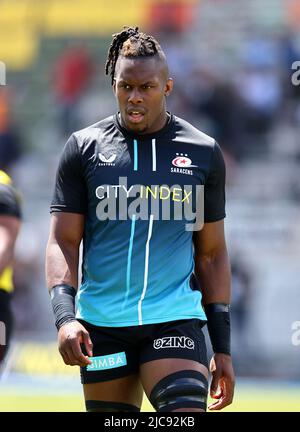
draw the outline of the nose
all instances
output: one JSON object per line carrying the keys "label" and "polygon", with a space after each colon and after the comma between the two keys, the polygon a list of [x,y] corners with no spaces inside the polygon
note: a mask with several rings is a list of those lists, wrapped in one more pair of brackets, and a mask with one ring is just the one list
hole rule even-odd
{"label": "nose", "polygon": [[141,103],[143,100],[141,92],[137,88],[133,88],[129,95],[128,102],[133,104],[133,105]]}

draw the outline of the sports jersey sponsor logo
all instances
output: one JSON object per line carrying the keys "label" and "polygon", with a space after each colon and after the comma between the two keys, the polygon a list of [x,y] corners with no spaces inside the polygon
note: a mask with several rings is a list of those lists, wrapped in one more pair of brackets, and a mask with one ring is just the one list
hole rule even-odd
{"label": "sports jersey sponsor logo", "polygon": [[95,194],[99,202],[96,208],[96,215],[99,221],[114,220],[126,220],[135,218],[135,220],[149,220],[151,214],[155,220],[183,220],[192,222],[186,224],[186,231],[198,231],[202,228],[204,221],[204,185],[142,185],[138,184],[127,186],[127,177],[119,177],[119,184],[111,185],[104,184],[99,186],[95,189]]}
{"label": "sports jersey sponsor logo", "polygon": [[87,366],[87,371],[95,371],[111,369],[116,368],[127,365],[127,361],[125,352],[118,352],[120,353],[111,354],[104,356],[90,357],[90,359],[92,363],[91,364]]}
{"label": "sports jersey sponsor logo", "polygon": [[191,160],[188,156],[187,154],[180,153],[176,153],[176,157],[172,159],[172,165],[176,168],[171,167],[171,172],[174,173],[178,173],[182,174],[193,175],[193,170],[187,168],[192,168],[197,167],[197,165],[193,165]]}
{"label": "sports jersey sponsor logo", "polygon": [[99,166],[115,166],[115,164],[114,162],[116,158],[116,154],[112,154],[111,156],[107,157],[101,153],[99,153],[99,158],[101,162],[99,162]]}
{"label": "sports jersey sponsor logo", "polygon": [[193,349],[194,351],[195,344],[193,340],[191,338],[183,336],[175,336],[173,337],[167,337],[156,339],[155,339],[153,343],[153,347],[156,349],[171,348],[182,348]]}
{"label": "sports jersey sponsor logo", "polygon": [[124,185],[106,185],[100,186],[96,189],[96,194],[97,198],[101,199],[107,196],[108,198],[112,196],[118,198],[119,194],[118,189],[121,188],[125,192],[127,197],[132,196],[131,193],[135,187],[135,192],[139,193],[140,197],[148,199],[149,198],[164,200],[170,199],[177,202],[185,202],[190,203],[191,195],[193,190],[187,190],[175,185],[171,187],[162,185],[163,186],[157,185],[133,185],[127,189]]}

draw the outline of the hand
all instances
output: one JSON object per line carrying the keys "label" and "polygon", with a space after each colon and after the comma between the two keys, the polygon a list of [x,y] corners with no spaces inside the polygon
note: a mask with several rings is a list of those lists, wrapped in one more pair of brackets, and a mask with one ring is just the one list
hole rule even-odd
{"label": "hand", "polygon": [[[78,365],[84,367],[92,363],[88,356],[92,357],[93,353],[92,351],[93,345],[88,332],[78,321],[72,321],[65,324],[59,329],[58,334],[58,343],[59,351],[66,365]],[[84,344],[86,351],[89,355],[87,356],[83,354],[80,344]]]}
{"label": "hand", "polygon": [[210,364],[210,371],[212,374],[212,381],[210,387],[210,396],[215,399],[218,399],[218,401],[211,404],[208,407],[209,410],[220,410],[232,403],[234,392],[235,379],[234,374],[231,357],[230,355],[220,353],[216,353],[212,358]]}

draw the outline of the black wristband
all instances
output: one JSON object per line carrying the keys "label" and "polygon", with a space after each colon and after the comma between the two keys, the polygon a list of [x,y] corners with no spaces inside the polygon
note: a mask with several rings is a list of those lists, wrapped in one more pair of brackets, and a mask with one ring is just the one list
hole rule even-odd
{"label": "black wristband", "polygon": [[208,331],[210,338],[213,350],[216,353],[222,353],[230,355],[231,354],[230,345],[230,307],[228,304],[220,303],[211,303],[204,306],[205,311],[207,318],[207,323]]}
{"label": "black wristband", "polygon": [[55,324],[58,331],[65,323],[73,321],[76,321],[75,314],[75,302],[76,290],[72,286],[65,284],[59,284],[51,288],[50,295],[51,301],[54,314],[55,318]]}

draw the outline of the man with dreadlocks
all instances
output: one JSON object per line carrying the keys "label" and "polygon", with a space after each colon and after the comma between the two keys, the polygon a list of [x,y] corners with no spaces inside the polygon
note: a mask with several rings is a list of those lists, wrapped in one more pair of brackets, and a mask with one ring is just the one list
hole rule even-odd
{"label": "man with dreadlocks", "polygon": [[[65,364],[80,366],[87,411],[139,411],[144,390],[156,411],[206,411],[209,369],[202,327],[207,323],[214,354],[210,363],[211,381],[209,394],[217,400],[208,407],[217,411],[233,402],[234,376],[230,352],[230,268],[224,235],[225,197],[224,191],[225,169],[221,151],[215,140],[204,134],[185,121],[168,112],[166,108],[166,97],[172,92],[173,82],[169,75],[166,58],[159,44],[153,37],[140,32],[138,28],[127,27],[113,37],[106,65],[119,108],[116,114],[71,135],[60,158],[51,210],[51,223],[46,262],[46,275],[57,328],[59,349]],[[178,217],[178,205],[197,207],[197,190],[203,186],[204,224],[187,224],[187,219],[194,222],[198,215]],[[78,291],[79,246],[83,238],[82,280]]]}

